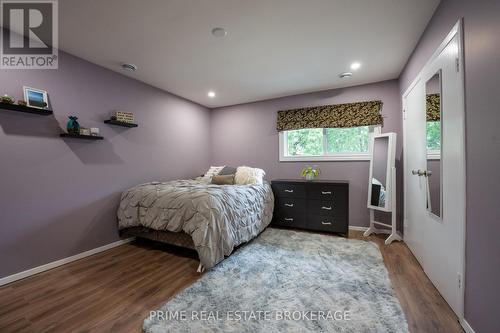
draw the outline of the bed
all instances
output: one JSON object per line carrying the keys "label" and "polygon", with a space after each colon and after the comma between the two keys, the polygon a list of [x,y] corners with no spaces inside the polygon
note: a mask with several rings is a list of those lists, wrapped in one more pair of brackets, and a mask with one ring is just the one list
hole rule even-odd
{"label": "bed", "polygon": [[202,178],[188,180],[178,180],[166,182],[153,182],[139,185],[127,190],[122,194],[118,212],[118,226],[121,234],[151,239],[196,250],[200,260],[200,265],[205,269],[210,269],[226,257],[230,255],[235,247],[254,238],[268,226],[272,219],[274,203],[274,197],[269,183],[265,182],[258,185],[215,185]]}

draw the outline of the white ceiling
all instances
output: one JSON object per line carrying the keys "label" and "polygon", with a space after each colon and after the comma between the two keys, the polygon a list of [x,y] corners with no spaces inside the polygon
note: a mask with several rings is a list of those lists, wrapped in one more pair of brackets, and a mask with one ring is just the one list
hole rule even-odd
{"label": "white ceiling", "polygon": [[[209,107],[224,106],[296,94],[355,85],[397,78],[440,0],[161,0],[59,0],[60,49],[95,63]],[[348,70],[352,61],[360,61],[363,65],[351,78],[341,80],[337,74]],[[223,38],[216,38],[210,34],[213,27],[225,27],[229,34]],[[135,72],[125,72],[119,67],[122,62],[135,63],[139,69]],[[208,90],[214,90],[218,96],[212,99],[207,97]]]}

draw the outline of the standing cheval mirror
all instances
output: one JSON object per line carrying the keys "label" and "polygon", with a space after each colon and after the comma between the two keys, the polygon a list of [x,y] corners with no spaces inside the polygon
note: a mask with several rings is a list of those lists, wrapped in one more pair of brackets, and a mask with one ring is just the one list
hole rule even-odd
{"label": "standing cheval mirror", "polygon": [[[397,234],[396,227],[396,170],[395,166],[396,142],[396,133],[383,133],[385,134],[374,135],[371,141],[371,151],[372,155],[370,161],[368,192],[368,199],[367,206],[370,211],[370,227],[365,231],[364,236],[368,236],[373,233],[390,233],[390,236],[385,240],[386,246],[395,240],[401,240],[401,237]],[[375,221],[374,214],[375,210],[391,213],[391,224]]]}

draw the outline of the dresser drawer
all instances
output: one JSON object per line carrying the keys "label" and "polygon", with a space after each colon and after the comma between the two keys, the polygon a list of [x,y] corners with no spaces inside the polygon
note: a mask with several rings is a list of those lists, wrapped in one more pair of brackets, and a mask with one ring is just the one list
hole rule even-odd
{"label": "dresser drawer", "polygon": [[305,198],[306,196],[306,189],[305,184],[289,183],[272,183],[272,185],[273,191],[276,197],[299,198]]}
{"label": "dresser drawer", "polygon": [[307,195],[309,199],[332,200],[334,201],[345,198],[348,192],[347,187],[343,186],[328,184],[315,183],[313,184],[309,184],[307,191]]}
{"label": "dresser drawer", "polygon": [[309,215],[307,219],[307,229],[322,231],[333,232],[338,232],[342,233],[347,234],[348,228],[347,217],[325,216]]}
{"label": "dresser drawer", "polygon": [[272,224],[274,225],[299,228],[304,228],[307,224],[307,218],[305,214],[285,214],[277,213],[273,218]]}
{"label": "dresser drawer", "polygon": [[277,197],[275,200],[275,209],[277,214],[301,214],[305,216],[307,209],[306,199],[299,198]]}
{"label": "dresser drawer", "polygon": [[307,200],[307,207],[308,213],[312,215],[325,216],[347,216],[347,211],[346,202],[338,198],[333,200]]}

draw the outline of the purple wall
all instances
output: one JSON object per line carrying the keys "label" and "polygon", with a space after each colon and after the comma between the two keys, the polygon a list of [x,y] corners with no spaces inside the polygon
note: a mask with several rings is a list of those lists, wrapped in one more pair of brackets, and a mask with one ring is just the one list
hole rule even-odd
{"label": "purple wall", "polygon": [[441,186],[441,164],[440,160],[427,160],[427,170],[432,172],[432,176],[427,178],[429,182],[429,188],[431,200],[432,210],[436,215],[441,216],[441,200],[440,196]]}
{"label": "purple wall", "polygon": [[[0,110],[0,263],[0,277],[2,277],[107,244],[117,240],[116,211],[120,195],[124,189],[144,182],[196,176],[204,172],[209,163],[210,111],[203,107],[67,54],[60,53],[59,70],[0,70],[1,95],[6,93],[18,99],[22,97],[22,85],[48,90],[55,117],[38,116]],[[65,128],[69,114],[77,115],[83,127],[99,127],[105,139],[101,141],[63,140],[59,137],[60,128]],[[130,111],[135,114],[139,127],[131,129],[109,126],[102,122],[114,110]]]}
{"label": "purple wall", "polygon": [[500,231],[500,209],[499,200],[500,178],[498,174],[500,167],[500,137],[499,133],[500,117],[500,0],[443,0],[434,15],[400,78],[400,92],[404,91],[448,33],[459,18],[463,17],[464,25],[466,104],[467,220],[465,299],[465,318],[474,330],[478,333],[500,332],[500,290],[497,285],[500,280],[500,242],[498,238]]}
{"label": "purple wall", "polygon": [[[278,110],[302,107],[370,100],[383,100],[384,132],[398,132],[398,142],[397,159],[401,159],[402,146],[400,100],[397,79],[373,84],[293,96],[216,109],[212,110],[211,125],[211,157],[213,165],[248,165],[263,168],[267,173],[266,178],[270,180],[280,178],[299,178],[300,170],[307,164],[312,164],[305,162],[279,162],[279,154],[278,133],[276,129],[276,115]],[[350,181],[350,226],[367,226],[369,221],[367,206],[367,201],[369,161],[356,161],[354,162],[314,162],[320,166],[322,172],[321,179],[341,179]]]}

